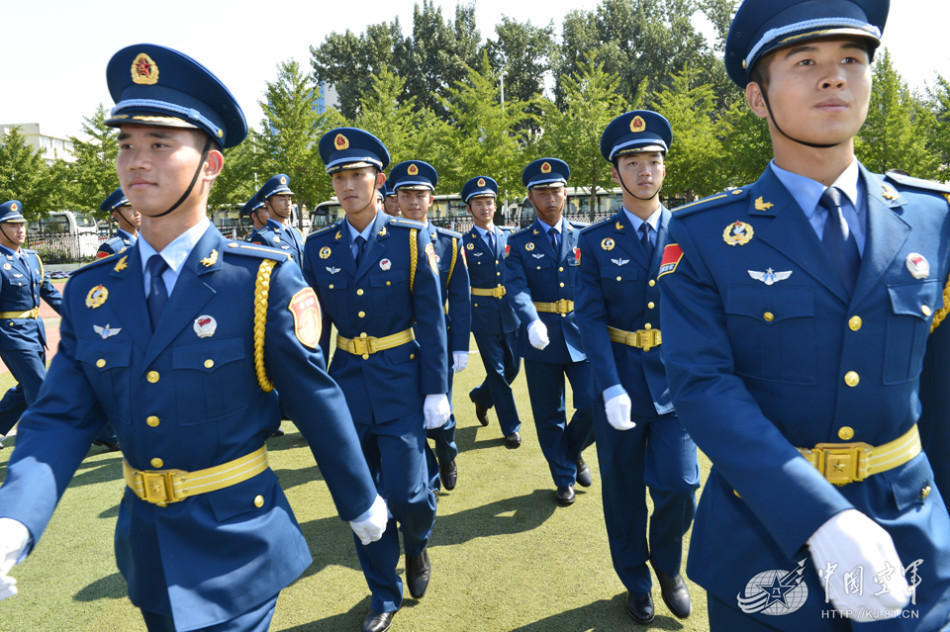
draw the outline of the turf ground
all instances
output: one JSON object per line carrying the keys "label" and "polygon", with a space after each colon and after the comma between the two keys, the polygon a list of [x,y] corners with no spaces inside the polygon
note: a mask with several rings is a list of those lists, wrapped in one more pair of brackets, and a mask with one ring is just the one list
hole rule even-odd
{"label": "turf ground", "polygon": [[[456,490],[440,494],[437,521],[429,548],[434,572],[427,594],[419,602],[408,596],[394,622],[392,632],[607,632],[648,629],[634,624],[624,612],[625,591],[611,565],[601,505],[599,471],[593,445],[584,455],[595,477],[592,488],[577,488],[577,503],[565,509],[555,506],[551,479],[537,443],[523,373],[515,384],[524,442],[519,450],[506,450],[492,410],[488,428],[479,425],[466,394],[484,375],[478,356],[473,354],[468,369],[455,377],[459,480]],[[94,447],[81,465],[35,552],[13,571],[21,594],[0,603],[0,632],[137,632],[146,630],[138,611],[127,599],[125,583],[115,566],[111,539],[123,486],[120,455]],[[272,626],[272,631],[320,632],[356,632],[369,608],[369,593],[360,570],[349,527],[336,516],[330,496],[306,444],[291,422],[284,422],[285,436],[268,440],[271,467],[277,472],[306,536],[315,561],[302,578],[282,592]],[[657,616],[649,630],[707,631],[704,591],[690,583],[694,612],[685,622],[675,619],[664,606],[654,585]],[[0,479],[13,450],[0,449]],[[13,384],[9,373],[0,376],[0,393]],[[704,482],[709,462],[701,457]]]}

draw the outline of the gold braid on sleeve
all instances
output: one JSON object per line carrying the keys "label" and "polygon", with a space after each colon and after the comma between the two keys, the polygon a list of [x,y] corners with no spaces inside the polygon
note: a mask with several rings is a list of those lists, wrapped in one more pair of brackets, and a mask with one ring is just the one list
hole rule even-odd
{"label": "gold braid on sleeve", "polygon": [[410,292],[414,292],[414,282],[418,261],[418,241],[417,237],[418,231],[417,229],[410,229],[410,236],[409,240],[410,246]]}
{"label": "gold braid on sleeve", "polygon": [[457,262],[458,254],[458,245],[457,238],[452,237],[452,256],[446,282],[447,287],[450,285],[452,276],[455,266]]}
{"label": "gold braid on sleeve", "polygon": [[254,365],[259,387],[265,392],[271,392],[275,386],[270,382],[266,374],[264,357],[265,337],[267,314],[268,309],[270,280],[275,261],[271,260],[263,260],[259,266],[256,279],[254,298],[254,328],[253,332],[254,344]]}
{"label": "gold braid on sleeve", "polygon": [[934,315],[930,330],[931,334],[940,325],[950,311],[950,276],[944,288],[942,295],[943,301],[943,305]]}

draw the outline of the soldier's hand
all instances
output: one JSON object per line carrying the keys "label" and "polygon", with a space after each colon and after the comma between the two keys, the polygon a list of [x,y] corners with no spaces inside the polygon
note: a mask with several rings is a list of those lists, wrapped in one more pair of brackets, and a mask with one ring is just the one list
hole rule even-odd
{"label": "soldier's hand", "polygon": [[29,542],[30,535],[28,530],[23,524],[16,520],[8,518],[0,518],[0,600],[17,594],[16,580],[8,575],[13,566],[17,563]]}
{"label": "soldier's hand", "polygon": [[631,400],[626,391],[614,396],[605,402],[605,410],[608,423],[617,430],[622,431],[631,429],[636,427],[636,423],[631,420],[631,411],[632,405]]}
{"label": "soldier's hand", "polygon": [[[808,540],[811,557],[822,581],[827,583],[827,595],[837,610],[853,620],[865,622],[896,617],[908,602],[910,594],[902,563],[897,554],[892,538],[886,531],[860,511],[849,509],[835,515],[818,528]],[[871,578],[882,588],[876,592],[865,586],[864,590],[848,591],[843,575],[861,567],[865,578]]]}
{"label": "soldier's hand", "polygon": [[388,508],[382,497],[377,494],[369,510],[369,516],[362,520],[354,521],[350,521],[351,528],[364,546],[376,541],[380,539],[385,531],[388,523],[389,515]]}
{"label": "soldier's hand", "polygon": [[426,429],[433,429],[443,427],[448,420],[451,414],[451,409],[446,394],[430,394],[425,396],[424,407],[424,416]]}
{"label": "soldier's hand", "polygon": [[527,328],[527,333],[531,346],[539,350],[543,350],[550,343],[546,327],[544,324],[539,318],[530,323]]}
{"label": "soldier's hand", "polygon": [[458,373],[463,371],[467,368],[468,360],[469,355],[467,351],[453,351],[453,368],[454,372]]}

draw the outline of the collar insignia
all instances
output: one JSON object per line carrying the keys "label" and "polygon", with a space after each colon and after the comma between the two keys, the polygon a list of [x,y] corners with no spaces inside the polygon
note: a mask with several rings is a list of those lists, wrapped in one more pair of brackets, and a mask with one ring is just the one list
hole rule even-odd
{"label": "collar insignia", "polygon": [[765,211],[771,209],[774,205],[773,203],[764,201],[762,196],[760,196],[754,201],[755,210],[761,211]]}
{"label": "collar insignia", "polygon": [[207,257],[201,259],[200,262],[203,266],[208,267],[212,266],[217,262],[218,256],[218,251],[214,248]]}
{"label": "collar insignia", "polygon": [[127,261],[128,255],[125,255],[118,261],[114,267],[114,271],[119,272],[125,270],[128,266]]}

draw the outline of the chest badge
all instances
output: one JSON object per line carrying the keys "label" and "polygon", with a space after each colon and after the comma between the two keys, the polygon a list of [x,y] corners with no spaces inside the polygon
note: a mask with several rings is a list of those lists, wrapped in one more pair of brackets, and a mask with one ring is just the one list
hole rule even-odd
{"label": "chest badge", "polygon": [[471,251],[474,250],[474,244],[470,242],[466,245],[467,250]]}
{"label": "chest badge", "polygon": [[319,257],[322,259],[326,259],[330,257],[331,253],[332,252],[330,247],[326,246],[325,246],[320,249],[319,253]]}
{"label": "chest badge", "polygon": [[540,259],[544,257],[546,255],[543,253],[535,253],[531,256],[537,259]]}
{"label": "chest badge", "polygon": [[613,239],[608,237],[609,238],[604,238],[601,242],[601,248],[606,251],[610,251],[615,248],[615,243]]}
{"label": "chest badge", "polygon": [[752,226],[744,222],[738,220],[731,224],[727,225],[723,232],[723,239],[725,243],[731,246],[744,245],[750,242],[753,237],[754,233]]}
{"label": "chest badge", "polygon": [[101,306],[107,301],[109,294],[108,289],[102,285],[97,285],[88,292],[85,303],[88,308],[95,309]]}
{"label": "chest badge", "polygon": [[326,266],[325,268],[329,274],[333,275],[338,273],[342,270],[340,268],[332,266]]}
{"label": "chest badge", "polygon": [[532,242],[527,242],[525,245],[525,250],[530,252],[534,250],[535,246],[536,245]]}
{"label": "chest badge", "polygon": [[193,324],[193,328],[196,334],[200,338],[207,338],[213,336],[216,331],[217,323],[213,316],[207,315],[201,315],[196,318]]}
{"label": "chest badge", "polygon": [[104,340],[108,338],[116,335],[121,332],[121,328],[110,328],[109,323],[104,326],[95,325],[94,323],[93,327],[94,331]]}
{"label": "chest badge", "polygon": [[786,280],[791,276],[793,271],[782,271],[776,272],[770,267],[765,271],[746,270],[751,278],[763,282],[765,285],[770,286],[780,281]]}
{"label": "chest badge", "polygon": [[905,264],[912,277],[919,280],[929,277],[930,271],[929,263],[924,256],[913,251],[906,256]]}
{"label": "chest badge", "polygon": [[615,259],[611,259],[611,262],[618,266],[623,266],[627,264],[631,260],[627,259],[619,258],[613,258]]}
{"label": "chest badge", "polygon": [[12,269],[11,263],[7,262],[3,264],[3,269],[8,271]]}
{"label": "chest badge", "polygon": [[380,269],[384,271],[389,271],[391,268],[391,260],[387,258],[383,258],[385,259],[380,260],[379,265]]}

